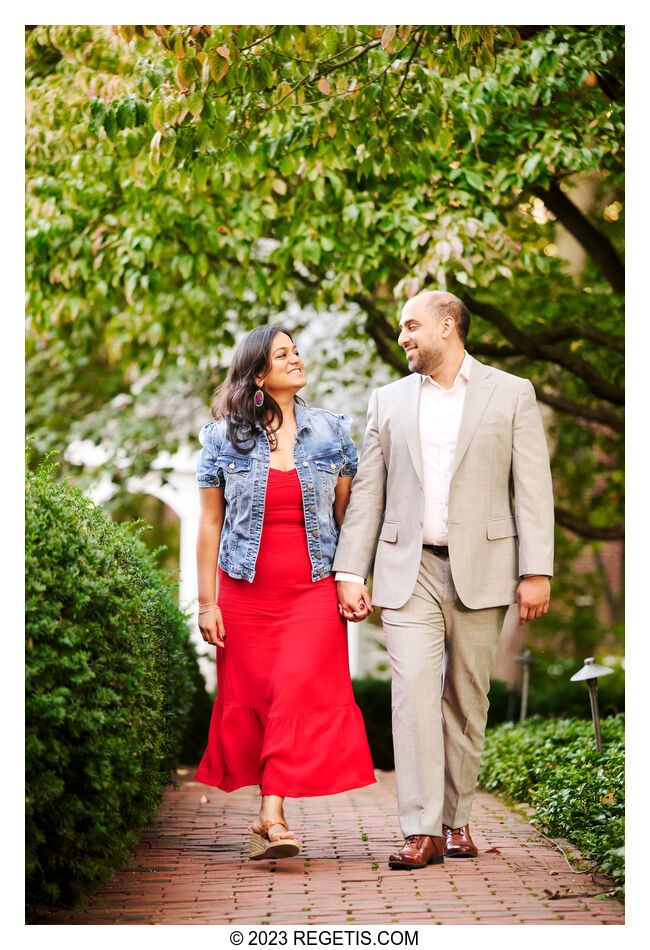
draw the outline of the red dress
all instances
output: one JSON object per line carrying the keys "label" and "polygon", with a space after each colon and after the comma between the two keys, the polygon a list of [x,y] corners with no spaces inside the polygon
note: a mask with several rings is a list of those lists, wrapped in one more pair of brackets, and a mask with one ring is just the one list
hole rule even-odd
{"label": "red dress", "polygon": [[261,784],[261,794],[295,797],[328,795],[376,782],[361,712],[355,702],[349,674],[346,622],[339,615],[333,574],[312,583],[300,484],[296,469],[285,472],[270,468],[267,488],[263,528],[254,580],[234,579],[219,568],[218,602],[221,607],[226,635],[225,648],[217,648],[217,697],[213,708],[207,748],[195,776],[198,781],[229,791],[245,786]]}

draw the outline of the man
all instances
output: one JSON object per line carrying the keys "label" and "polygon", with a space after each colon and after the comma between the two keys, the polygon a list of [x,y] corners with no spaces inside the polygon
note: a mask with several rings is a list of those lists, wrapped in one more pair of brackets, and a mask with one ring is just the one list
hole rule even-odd
{"label": "man", "polygon": [[[476,857],[477,850],[470,836],[469,819],[484,740],[489,685],[497,643],[508,604],[518,603],[520,625],[547,613],[553,569],[553,497],[547,445],[531,382],[477,362],[463,350],[471,318],[464,304],[451,293],[428,291],[411,298],[402,310],[398,343],[404,347],[411,375],[372,392],[361,458],[334,561],[341,614],[350,620],[360,620],[379,605],[392,669],[393,734],[400,826],[405,838],[402,849],[388,858],[391,869],[412,869],[442,863],[446,857]],[[365,584],[382,518],[376,554],[372,600]]]}

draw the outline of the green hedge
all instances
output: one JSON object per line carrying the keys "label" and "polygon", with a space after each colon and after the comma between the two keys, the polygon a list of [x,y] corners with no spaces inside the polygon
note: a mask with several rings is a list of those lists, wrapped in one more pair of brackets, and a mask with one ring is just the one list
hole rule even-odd
{"label": "green hedge", "polygon": [[374,768],[390,771],[394,768],[394,759],[392,737],[391,706],[391,685],[390,680],[382,680],[371,677],[366,677],[352,680],[354,696],[363,716]]}
{"label": "green hedge", "polygon": [[623,894],[624,880],[624,713],[604,719],[601,724],[603,753],[598,755],[591,721],[573,719],[565,720],[549,720],[531,719],[521,724],[507,723],[487,731],[478,782],[484,789],[502,792],[509,800],[533,804],[536,810],[531,820],[546,835],[563,837],[575,843],[585,855],[599,864],[599,870],[613,877],[619,894]]}
{"label": "green hedge", "polygon": [[178,607],[170,579],[156,568],[153,558],[130,527],[111,522],[102,511],[66,482],[52,480],[52,464],[26,474],[26,847],[28,916],[41,905],[69,904],[90,891],[129,858],[129,851],[138,840],[138,830],[153,818],[184,739],[193,699],[196,659],[188,637],[187,620]]}

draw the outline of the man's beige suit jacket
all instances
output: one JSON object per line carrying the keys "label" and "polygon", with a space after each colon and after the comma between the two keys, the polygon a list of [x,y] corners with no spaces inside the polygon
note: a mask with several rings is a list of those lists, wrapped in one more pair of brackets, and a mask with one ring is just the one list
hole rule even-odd
{"label": "man's beige suit jacket", "polygon": [[[547,443],[531,382],[472,360],[449,490],[448,541],[451,571],[459,599],[467,608],[476,609],[516,603],[516,588],[523,574],[553,575],[553,495]],[[333,566],[334,570],[368,576],[377,539],[372,598],[375,605],[398,609],[413,593],[419,569],[423,540],[423,497],[418,416],[422,379],[417,373],[372,392],[358,473],[355,479]]]}

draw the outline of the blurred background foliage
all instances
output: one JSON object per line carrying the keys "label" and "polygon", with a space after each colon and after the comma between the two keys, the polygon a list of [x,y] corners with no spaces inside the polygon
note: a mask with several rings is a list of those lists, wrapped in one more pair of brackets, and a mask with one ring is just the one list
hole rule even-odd
{"label": "blurred background foliage", "polygon": [[[28,429],[33,436],[35,459],[78,438],[101,444],[105,453],[96,467],[63,464],[83,484],[105,471],[116,483],[149,470],[159,451],[197,440],[176,407],[195,401],[206,407],[240,333],[261,322],[292,316],[295,329],[326,328],[311,368],[310,402],[326,391],[346,393],[360,426],[373,380],[395,378],[407,370],[395,340],[399,311],[406,299],[423,288],[449,288],[467,301],[473,320],[468,349],[475,357],[532,379],[545,416],[555,482],[557,551],[553,609],[529,635],[551,655],[622,650],[623,430],[624,28],[620,26],[151,26],[39,26],[27,28],[27,287]],[[122,499],[121,517],[144,510]]]}

